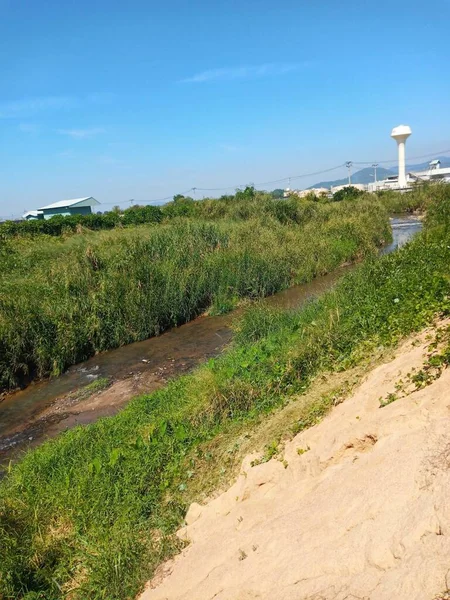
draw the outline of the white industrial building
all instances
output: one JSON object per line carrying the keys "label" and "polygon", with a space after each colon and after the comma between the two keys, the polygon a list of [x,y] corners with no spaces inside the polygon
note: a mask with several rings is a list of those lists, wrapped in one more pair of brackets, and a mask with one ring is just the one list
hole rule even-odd
{"label": "white industrial building", "polygon": [[312,194],[316,197],[319,197],[324,194],[327,195],[330,193],[330,189],[323,187],[319,187],[321,188],[313,188],[302,190],[295,190],[291,192],[301,198],[304,198]]}
{"label": "white industrial building", "polygon": [[404,125],[400,125],[392,130],[391,137],[397,142],[398,148],[398,175],[394,175],[383,180],[374,182],[368,184],[368,191],[372,192],[386,190],[408,190],[416,183],[435,181],[450,182],[450,168],[441,168],[440,160],[432,160],[429,164],[428,169],[421,171],[416,171],[406,172],[405,146],[406,140],[412,133],[410,126]]}
{"label": "white industrial building", "polygon": [[361,191],[367,191],[367,185],[363,184],[353,183],[347,183],[345,184],[331,187],[331,193],[334,194],[339,191],[345,188],[350,186],[357,189]]}
{"label": "white industrial building", "polygon": [[[400,125],[392,129],[391,136],[396,142],[398,149],[398,175],[393,175],[379,181],[375,181],[366,185],[362,184],[351,183],[350,168],[352,165],[351,161],[345,164],[349,169],[349,182],[342,185],[334,186],[329,190],[326,188],[313,188],[305,190],[292,190],[288,188],[284,191],[284,197],[288,197],[293,194],[303,198],[312,193],[318,196],[325,194],[329,195],[337,192],[346,187],[351,186],[363,191],[373,192],[387,190],[393,190],[406,191],[411,190],[414,185],[423,182],[443,182],[450,183],[450,167],[441,168],[441,162],[437,159],[431,161],[427,169],[420,171],[406,171],[406,141],[412,133],[411,128],[407,125]],[[379,164],[373,164],[376,180],[376,168]]]}
{"label": "white industrial building", "polygon": [[406,172],[405,177],[405,185],[400,187],[398,175],[392,176],[380,181],[371,183],[368,184],[368,191],[371,192],[388,190],[409,189],[415,184],[422,182],[441,182],[450,183],[450,167],[444,168],[440,168],[440,161],[436,160],[430,162],[428,169],[421,171],[416,171]]}

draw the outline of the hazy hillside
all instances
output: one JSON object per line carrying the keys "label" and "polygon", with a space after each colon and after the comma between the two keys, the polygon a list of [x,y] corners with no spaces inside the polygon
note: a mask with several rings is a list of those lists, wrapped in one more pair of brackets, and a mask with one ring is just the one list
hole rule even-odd
{"label": "hazy hillside", "polygon": [[[365,184],[373,181],[374,169],[371,167],[368,167],[352,173],[351,179],[352,183]],[[311,186],[311,188],[322,187],[328,188],[348,183],[348,178],[346,177],[341,179],[330,181],[321,181]],[[395,174],[395,172],[378,166],[377,173],[377,179],[379,180]]]}
{"label": "hazy hillside", "polygon": [[[413,164],[408,164],[406,168],[410,171],[422,171],[428,169],[430,160],[421,163]],[[435,158],[441,160],[441,168],[446,168],[450,167],[450,157],[439,156]],[[393,172],[397,173],[397,165],[390,168]]]}
{"label": "hazy hillside", "polygon": [[[372,182],[374,171],[373,167],[367,167],[353,173],[351,179],[353,183],[366,184]],[[333,186],[344,185],[348,182],[348,177],[343,177],[345,178],[331,181],[323,181],[316,183],[308,188],[309,189],[319,187],[329,188]],[[384,179],[389,176],[397,174],[398,169],[397,165],[388,168],[380,167],[377,168],[377,179],[380,180]],[[429,161],[407,165],[407,171],[422,171],[427,169],[429,165]],[[450,167],[450,157],[439,156],[437,157],[441,162],[441,168]]]}

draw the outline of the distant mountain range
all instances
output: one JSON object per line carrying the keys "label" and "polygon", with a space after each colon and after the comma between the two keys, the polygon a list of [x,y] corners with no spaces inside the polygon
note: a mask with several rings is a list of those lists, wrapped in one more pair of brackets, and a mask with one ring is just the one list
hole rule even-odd
{"label": "distant mountain range", "polygon": [[[367,184],[373,182],[374,169],[371,167],[367,167],[353,173],[352,172],[351,179],[352,183],[363,184]],[[321,187],[328,188],[341,185],[344,185],[348,183],[348,177],[332,181],[321,181],[309,187],[308,189]],[[388,169],[380,166],[377,169],[377,180],[379,181],[388,177],[396,175],[398,171],[398,167],[394,166]],[[428,169],[429,165],[429,161],[423,163],[407,165],[407,171],[422,171]],[[441,168],[450,167],[450,157],[437,157],[441,162]]]}

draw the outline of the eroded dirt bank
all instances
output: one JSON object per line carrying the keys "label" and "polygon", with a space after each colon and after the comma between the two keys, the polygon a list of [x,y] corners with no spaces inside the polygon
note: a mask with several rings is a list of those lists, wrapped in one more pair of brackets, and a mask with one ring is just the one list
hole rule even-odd
{"label": "eroded dirt bank", "polygon": [[[429,331],[405,343],[392,361],[375,368],[350,398],[338,406],[318,425],[303,432],[286,444],[283,459],[251,466],[258,454],[245,458],[237,482],[227,491],[204,506],[193,504],[186,517],[186,526],[178,534],[191,542],[176,559],[162,566],[139,600],[388,600],[430,600],[440,595],[450,584],[450,368],[424,389],[413,391],[407,375],[421,369],[429,354]],[[400,398],[380,409],[380,399],[392,398],[394,393]]]}

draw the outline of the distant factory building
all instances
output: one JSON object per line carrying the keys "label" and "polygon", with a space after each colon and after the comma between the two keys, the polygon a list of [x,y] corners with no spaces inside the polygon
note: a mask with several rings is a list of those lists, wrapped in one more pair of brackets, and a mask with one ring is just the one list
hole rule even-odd
{"label": "distant factory building", "polygon": [[406,172],[405,144],[412,132],[410,127],[406,125],[400,125],[392,130],[391,137],[397,142],[398,148],[398,175],[394,175],[380,181],[375,181],[368,184],[368,191],[373,192],[383,190],[407,190],[412,188],[413,184],[424,182],[450,182],[450,168],[441,168],[441,163],[439,159],[433,160],[429,163],[428,170]]}
{"label": "distant factory building", "polygon": [[306,196],[313,195],[318,198],[319,197],[323,195],[328,195],[330,192],[330,190],[324,187],[319,187],[321,188],[312,188],[304,190],[301,190],[295,191],[295,194],[301,198],[308,197]]}
{"label": "distant factory building", "polygon": [[[410,171],[405,174],[406,189],[410,188],[414,184],[422,182],[439,182],[450,183],[450,168],[440,168],[440,160],[434,160],[429,163],[429,168],[421,171]],[[369,183],[368,188],[369,192],[372,192],[384,190],[394,190],[400,188],[399,179],[397,175],[393,175],[383,180],[377,182]]]}
{"label": "distant factory building", "polygon": [[26,212],[22,217],[27,220],[36,219],[49,219],[57,215],[65,216],[78,215],[87,215],[92,213],[92,207],[100,204],[97,200],[92,197],[81,198],[68,200],[64,200],[42,207],[37,210]]}
{"label": "distant factory building", "polygon": [[43,218],[43,213],[37,210],[30,210],[32,211],[28,211],[23,214],[23,219],[28,220],[44,219]]}
{"label": "distant factory building", "polygon": [[304,198],[313,195],[318,198],[324,195],[330,195],[330,189],[323,187],[319,188],[312,188],[301,190],[291,190],[290,188],[286,188],[283,195],[285,199],[293,195],[297,196],[300,198]]}
{"label": "distant factory building", "polygon": [[345,184],[331,187],[331,193],[334,194],[339,191],[343,189],[348,187],[352,187],[357,189],[361,191],[366,191],[368,187],[364,184],[351,183],[347,183]]}

